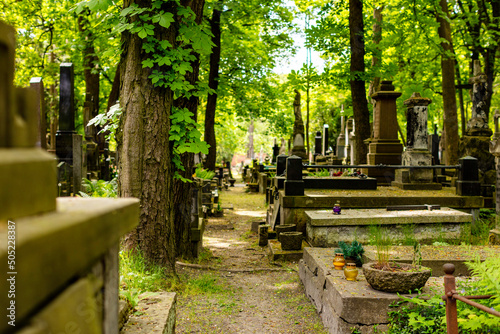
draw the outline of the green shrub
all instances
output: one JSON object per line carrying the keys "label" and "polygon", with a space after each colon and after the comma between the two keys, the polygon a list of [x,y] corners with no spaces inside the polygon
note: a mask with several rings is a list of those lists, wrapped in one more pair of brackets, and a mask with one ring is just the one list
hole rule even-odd
{"label": "green shrub", "polygon": [[[434,292],[434,296],[424,301],[421,295],[415,298],[401,297],[402,301],[398,303],[399,308],[394,311],[389,312],[389,333],[407,334],[446,333],[446,320],[445,302],[440,298],[444,293],[444,289]],[[478,260],[466,263],[473,273],[473,278],[457,284],[457,290],[459,294],[464,296],[477,295],[493,295],[493,298],[474,301],[496,310],[500,310],[500,257],[493,255],[482,262]],[[500,318],[489,314],[465,303],[457,300],[457,316],[460,333],[467,333],[474,334],[483,333],[500,334]]]}
{"label": "green shrub", "polygon": [[213,171],[208,170],[204,169],[200,166],[198,166],[195,170],[195,177],[197,177],[201,179],[210,180],[215,176],[215,172]]}
{"label": "green shrub", "polygon": [[330,174],[329,170],[325,169],[322,169],[318,171],[312,173],[311,176],[316,177],[326,177],[330,176]]}
{"label": "green shrub", "polygon": [[117,180],[118,179],[114,178],[110,181],[98,180],[89,180],[83,177],[82,182],[84,191],[80,191],[79,193],[81,197],[113,197],[111,198],[117,197]]}
{"label": "green shrub", "polygon": [[343,241],[339,241],[338,245],[345,258],[351,258],[355,260],[356,264],[356,265],[360,266],[362,263],[362,257],[365,251],[362,245],[357,240],[353,240],[351,244],[348,244]]}

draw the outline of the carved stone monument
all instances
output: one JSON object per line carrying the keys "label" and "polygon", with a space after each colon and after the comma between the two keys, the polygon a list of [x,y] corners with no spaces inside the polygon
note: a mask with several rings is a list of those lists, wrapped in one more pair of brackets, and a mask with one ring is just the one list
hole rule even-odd
{"label": "carved stone monument", "polygon": [[428,166],[432,165],[432,155],[428,149],[428,132],[427,128],[428,112],[428,106],[432,101],[427,98],[421,97],[419,93],[413,93],[411,97],[404,102],[407,107],[406,118],[407,116],[407,146],[405,152],[402,153],[402,164],[411,168],[396,170],[395,175],[395,180],[392,185],[403,189],[414,190],[440,190],[442,187],[440,183],[433,183],[433,169],[415,169],[410,166]]}
{"label": "carved stone monument", "polygon": [[82,177],[86,177],[86,157],[85,146],[81,135],[76,134],[75,127],[74,87],[74,73],[73,64],[69,63],[62,63],[60,66],[60,90],[59,113],[59,128],[56,134],[56,154],[60,163],[67,164],[72,168],[72,175],[71,179],[59,179],[59,183],[62,187],[60,195],[65,195],[78,194],[81,188]]}
{"label": "carved stone monument", "polygon": [[471,92],[472,104],[471,118],[467,123],[466,135],[461,138],[459,146],[459,156],[471,156],[478,159],[480,173],[479,177],[481,182],[484,186],[482,195],[487,197],[492,196],[492,186],[495,182],[495,161],[494,157],[490,152],[489,147],[490,139],[492,132],[488,125],[488,119],[485,110],[485,100],[487,96],[486,81],[486,76],[481,70],[481,66],[479,60],[474,60],[474,77],[469,80],[474,85]]}
{"label": "carved stone monument", "polygon": [[[402,93],[394,91],[394,87],[391,81],[381,81],[380,90],[370,96],[376,101],[374,113],[373,130],[373,138],[370,142],[367,158],[368,165],[376,165],[380,164],[397,165],[401,164],[401,154],[403,151],[403,147],[398,137],[397,110],[396,103],[396,99],[400,97]],[[390,184],[394,179],[394,170],[381,168],[368,168],[361,171],[369,177],[376,177],[379,185]]]}
{"label": "carved stone monument", "polygon": [[295,120],[292,141],[293,139],[293,146],[291,152],[292,155],[298,156],[307,161],[306,151],[304,145],[304,126],[301,113],[300,100],[300,94],[298,90],[295,90],[296,96],[295,94],[295,99],[293,104]]}

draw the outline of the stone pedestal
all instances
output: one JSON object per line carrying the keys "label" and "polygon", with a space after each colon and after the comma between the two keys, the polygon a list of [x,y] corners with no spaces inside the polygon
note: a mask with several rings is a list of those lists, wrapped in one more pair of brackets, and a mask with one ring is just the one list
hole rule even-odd
{"label": "stone pedestal", "polygon": [[[401,92],[395,92],[391,81],[382,81],[381,90],[375,93],[371,96],[376,102],[374,115],[375,117],[373,124],[373,138],[369,145],[369,152],[367,156],[368,165],[376,165],[380,164],[397,165],[401,164],[401,154],[403,151],[403,146],[398,138],[397,109],[395,100],[401,96]],[[362,169],[363,173],[371,177],[377,177],[379,185],[388,184],[394,180],[394,170],[390,169],[373,169]]]}
{"label": "stone pedestal", "polygon": [[304,182],[302,176],[302,159],[297,156],[291,156],[287,158],[287,162],[286,179],[284,183],[284,191],[286,196],[304,196]]}
{"label": "stone pedestal", "polygon": [[473,157],[468,156],[463,158],[459,159],[459,163],[461,167],[459,171],[459,180],[456,181],[456,191],[458,195],[463,196],[480,196],[481,186],[479,181],[478,164],[478,160]]}

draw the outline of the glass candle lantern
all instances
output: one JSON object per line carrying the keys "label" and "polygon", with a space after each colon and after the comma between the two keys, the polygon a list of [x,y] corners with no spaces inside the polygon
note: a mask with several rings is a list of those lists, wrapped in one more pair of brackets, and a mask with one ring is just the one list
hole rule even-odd
{"label": "glass candle lantern", "polygon": [[342,270],[345,264],[345,261],[343,253],[336,253],[333,262],[334,268],[337,270]]}

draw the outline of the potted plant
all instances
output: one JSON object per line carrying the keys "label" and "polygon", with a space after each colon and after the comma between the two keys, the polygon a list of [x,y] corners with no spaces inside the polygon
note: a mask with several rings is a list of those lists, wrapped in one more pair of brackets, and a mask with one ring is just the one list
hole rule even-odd
{"label": "potted plant", "polygon": [[217,203],[217,207],[214,207],[214,209],[213,216],[216,217],[222,217],[223,215],[223,210],[221,205],[221,201],[219,200]]}
{"label": "potted plant", "polygon": [[415,263],[414,264],[398,263],[393,261],[389,261],[389,257],[392,243],[388,230],[377,227],[373,236],[373,241],[375,245],[377,253],[377,261],[363,264],[363,273],[368,283],[376,290],[387,292],[407,293],[422,288],[426,283],[431,274],[431,269]]}
{"label": "potted plant", "polygon": [[357,268],[362,266],[362,257],[365,251],[361,243],[356,240],[355,240],[350,244],[349,244],[341,240],[338,244],[339,248],[339,252],[343,253],[346,261],[346,263],[347,263],[351,262],[356,263]]}

